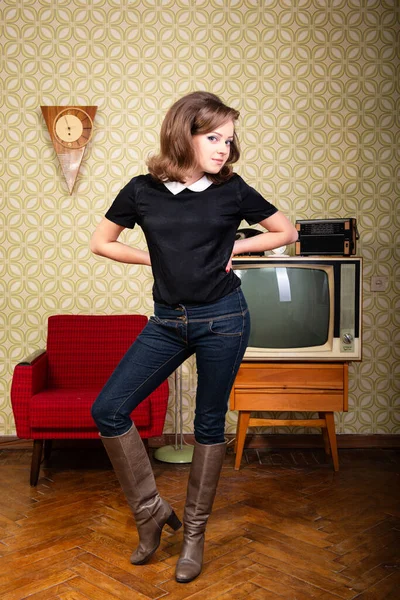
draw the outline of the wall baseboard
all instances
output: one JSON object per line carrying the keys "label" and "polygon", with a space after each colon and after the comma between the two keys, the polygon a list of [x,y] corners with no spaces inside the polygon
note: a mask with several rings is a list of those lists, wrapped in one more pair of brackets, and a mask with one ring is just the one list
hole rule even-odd
{"label": "wall baseboard", "polygon": [[[317,434],[250,434],[246,437],[245,448],[261,449],[308,448],[323,448],[322,436]],[[400,434],[342,434],[337,436],[337,444],[339,449],[344,448],[352,449],[369,448],[400,448]],[[0,436],[0,450],[23,450],[32,448],[32,440],[19,439],[15,436]],[[96,439],[83,440],[75,439],[73,440],[54,440],[54,445],[60,447],[66,446],[73,447],[94,447],[101,445],[101,441]],[[164,434],[149,440],[149,446],[155,448],[166,445],[175,445],[175,434]],[[194,434],[184,434],[183,439],[185,444],[194,444]],[[232,443],[235,438],[235,434],[227,434],[226,439]],[[179,435],[178,444],[180,439]]]}
{"label": "wall baseboard", "polygon": [[[322,435],[314,434],[250,434],[246,436],[245,448],[267,449],[268,448],[323,448],[323,442]],[[392,434],[342,434],[337,436],[337,442],[338,448],[400,448],[400,435]],[[164,445],[175,445],[175,434],[165,434],[159,438],[152,438],[149,445],[152,447],[158,447]],[[195,439],[193,434],[184,434],[184,443],[193,444]],[[235,434],[227,434],[226,439],[232,443],[235,438]]]}

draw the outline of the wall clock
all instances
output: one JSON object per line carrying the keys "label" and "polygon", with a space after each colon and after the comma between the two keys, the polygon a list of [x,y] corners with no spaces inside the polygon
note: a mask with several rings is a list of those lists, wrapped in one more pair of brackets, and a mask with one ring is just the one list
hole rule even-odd
{"label": "wall clock", "polygon": [[71,195],[73,190],[86,147],[92,136],[94,118],[97,110],[97,106],[41,106],[42,113],[46,123],[51,139],[59,160],[70,193]]}

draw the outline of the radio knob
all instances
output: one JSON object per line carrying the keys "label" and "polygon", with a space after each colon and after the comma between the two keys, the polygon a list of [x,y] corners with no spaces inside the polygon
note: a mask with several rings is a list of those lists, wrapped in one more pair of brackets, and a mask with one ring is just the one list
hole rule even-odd
{"label": "radio knob", "polygon": [[353,340],[353,335],[349,333],[345,333],[344,335],[343,333],[343,337],[342,339],[344,344],[348,345],[352,344]]}

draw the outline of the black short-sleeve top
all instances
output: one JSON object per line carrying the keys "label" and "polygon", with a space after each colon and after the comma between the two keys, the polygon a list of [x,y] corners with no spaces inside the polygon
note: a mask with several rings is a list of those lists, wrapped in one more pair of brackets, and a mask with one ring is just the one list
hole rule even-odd
{"label": "black short-sleeve top", "polygon": [[133,228],[137,223],[142,229],[147,241],[154,279],[153,297],[156,302],[171,305],[185,304],[194,305],[213,302],[228,294],[240,285],[240,280],[232,270],[227,273],[225,269],[231,255],[237,229],[244,218],[250,224],[255,224],[273,215],[278,210],[235,173],[228,181],[221,184],[213,184],[203,191],[192,191],[188,187],[175,195],[162,183],[156,181],[151,174],[134,177],[119,193],[105,216],[111,221],[126,228]]}

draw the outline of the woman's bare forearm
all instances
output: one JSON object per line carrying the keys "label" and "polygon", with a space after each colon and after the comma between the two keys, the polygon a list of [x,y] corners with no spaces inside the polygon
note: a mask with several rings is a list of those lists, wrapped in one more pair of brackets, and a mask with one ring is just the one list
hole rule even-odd
{"label": "woman's bare forearm", "polygon": [[251,252],[267,251],[295,242],[296,237],[285,231],[286,232],[268,232],[249,238],[238,240],[234,243],[233,254],[239,254]]}
{"label": "woman's bare forearm", "polygon": [[97,227],[90,241],[90,249],[94,254],[105,257],[118,262],[130,264],[141,264],[150,266],[151,264],[149,252],[134,248],[117,240],[124,229],[124,227],[116,224],[104,217]]}
{"label": "woman's bare forearm", "polygon": [[92,244],[91,249],[94,254],[105,257],[118,262],[130,264],[141,264],[150,266],[151,264],[149,252],[134,248],[118,241],[112,241],[99,244]]}
{"label": "woman's bare forearm", "polygon": [[251,252],[261,252],[275,249],[295,242],[298,237],[298,232],[292,223],[279,211],[278,211],[271,216],[258,223],[267,230],[265,233],[248,238],[236,241],[233,250],[233,254],[241,254]]}

